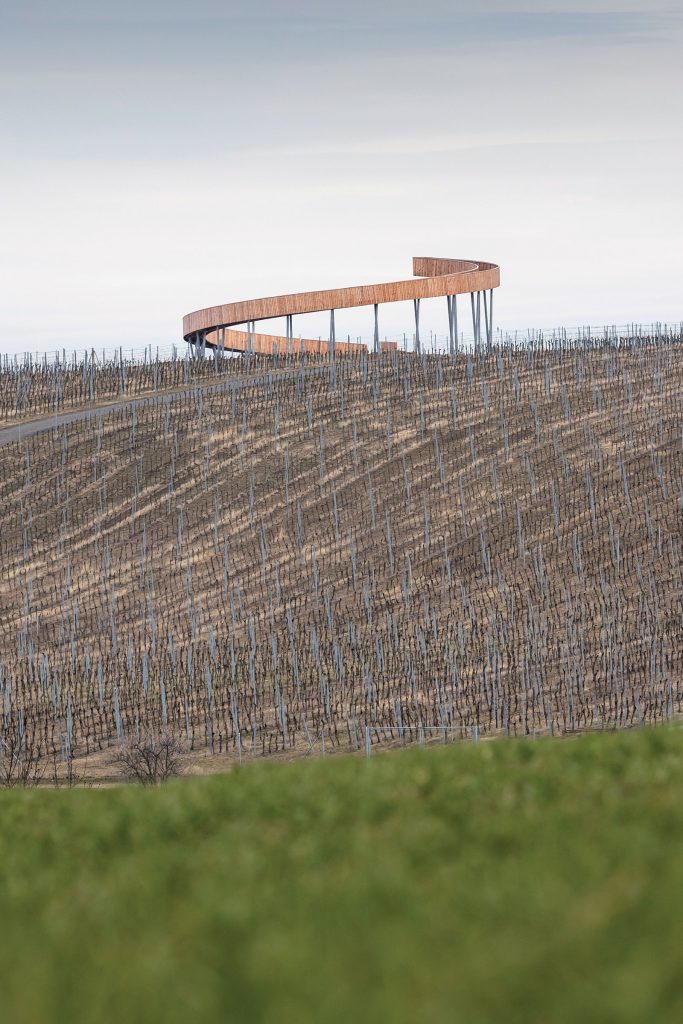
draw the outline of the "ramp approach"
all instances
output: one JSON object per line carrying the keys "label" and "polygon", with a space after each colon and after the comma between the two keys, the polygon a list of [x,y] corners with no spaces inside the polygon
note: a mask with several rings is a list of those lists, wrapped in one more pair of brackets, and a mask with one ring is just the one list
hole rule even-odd
{"label": "ramp approach", "polygon": [[[346,342],[337,342],[335,334],[335,310],[363,306],[374,306],[374,351],[397,347],[395,342],[379,342],[379,306],[384,303],[413,300],[415,321],[415,351],[422,352],[419,324],[421,300],[446,296],[451,355],[458,350],[458,318],[457,295],[469,295],[475,347],[491,347],[493,338],[493,289],[500,285],[500,267],[491,263],[415,256],[413,260],[413,278],[404,281],[291,294],[224,304],[189,313],[183,319],[183,337],[200,352],[208,348],[236,352],[264,354],[307,352],[317,354],[354,351],[360,346]],[[330,311],[329,341],[294,338],[294,315]],[[257,334],[256,322],[280,317],[285,318],[285,335]]]}

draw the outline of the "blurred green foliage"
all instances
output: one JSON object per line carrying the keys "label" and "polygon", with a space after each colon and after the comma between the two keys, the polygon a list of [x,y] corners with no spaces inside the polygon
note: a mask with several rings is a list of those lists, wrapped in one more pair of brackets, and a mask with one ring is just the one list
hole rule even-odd
{"label": "blurred green foliage", "polygon": [[4,1024],[128,1022],[273,1022],[411,1022],[656,1022],[683,1019],[683,731],[665,728],[564,740],[497,741],[390,753],[283,764],[259,762],[226,775],[176,781],[154,791],[134,787],[98,790],[0,792],[0,1016]]}

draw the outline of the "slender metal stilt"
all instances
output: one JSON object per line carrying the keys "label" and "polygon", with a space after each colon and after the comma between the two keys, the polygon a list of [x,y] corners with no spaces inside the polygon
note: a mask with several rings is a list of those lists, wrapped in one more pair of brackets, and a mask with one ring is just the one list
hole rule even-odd
{"label": "slender metal stilt", "polygon": [[489,294],[489,323],[490,333],[489,348],[491,349],[493,345],[493,289],[490,289]]}
{"label": "slender metal stilt", "polygon": [[486,344],[487,352],[489,352],[491,347],[490,328],[490,318],[486,290],[483,293],[484,314],[485,320]]}
{"label": "slender metal stilt", "polygon": [[421,347],[419,327],[420,299],[414,299],[415,325],[415,351],[419,354],[421,354]]}
{"label": "slender metal stilt", "polygon": [[452,356],[457,353],[458,345],[457,299],[456,295],[447,296],[449,328],[449,354]]}
{"label": "slender metal stilt", "polygon": [[329,354],[334,357],[335,353],[336,345],[335,318],[335,312],[333,308],[330,312],[330,324],[329,347]]}
{"label": "slender metal stilt", "polygon": [[379,352],[379,338],[378,315],[378,305],[376,302],[374,305],[374,352],[377,353]]}

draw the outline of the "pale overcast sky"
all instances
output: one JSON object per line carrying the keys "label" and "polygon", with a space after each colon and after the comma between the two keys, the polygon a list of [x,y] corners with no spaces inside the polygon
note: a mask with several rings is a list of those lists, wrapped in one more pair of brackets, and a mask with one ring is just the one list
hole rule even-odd
{"label": "pale overcast sky", "polygon": [[[0,215],[4,240],[0,257],[0,351],[51,350],[61,346],[167,344],[180,340],[182,314],[204,305],[283,292],[409,277],[413,254],[485,259],[501,263],[503,284],[496,297],[496,323],[508,327],[683,319],[683,0],[661,8],[632,0],[471,0],[364,0],[276,3],[271,0],[122,0],[109,4],[78,0],[4,0],[0,14]],[[372,333],[372,309],[337,314],[337,335]],[[402,304],[381,310],[382,335],[412,330],[411,310]],[[447,331],[445,300],[424,304],[423,328]],[[314,336],[327,330],[326,319],[304,317],[294,330]]]}

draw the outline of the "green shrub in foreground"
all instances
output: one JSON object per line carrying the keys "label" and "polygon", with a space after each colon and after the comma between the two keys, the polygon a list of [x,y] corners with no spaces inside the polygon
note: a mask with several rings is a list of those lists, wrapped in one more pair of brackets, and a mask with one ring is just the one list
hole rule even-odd
{"label": "green shrub in foreground", "polygon": [[504,741],[323,761],[255,764],[226,776],[174,782],[159,790],[17,791],[0,793],[0,1010],[3,1022],[241,1022],[474,1022],[679,1021],[683,1015],[683,731],[664,729],[555,741]]}

